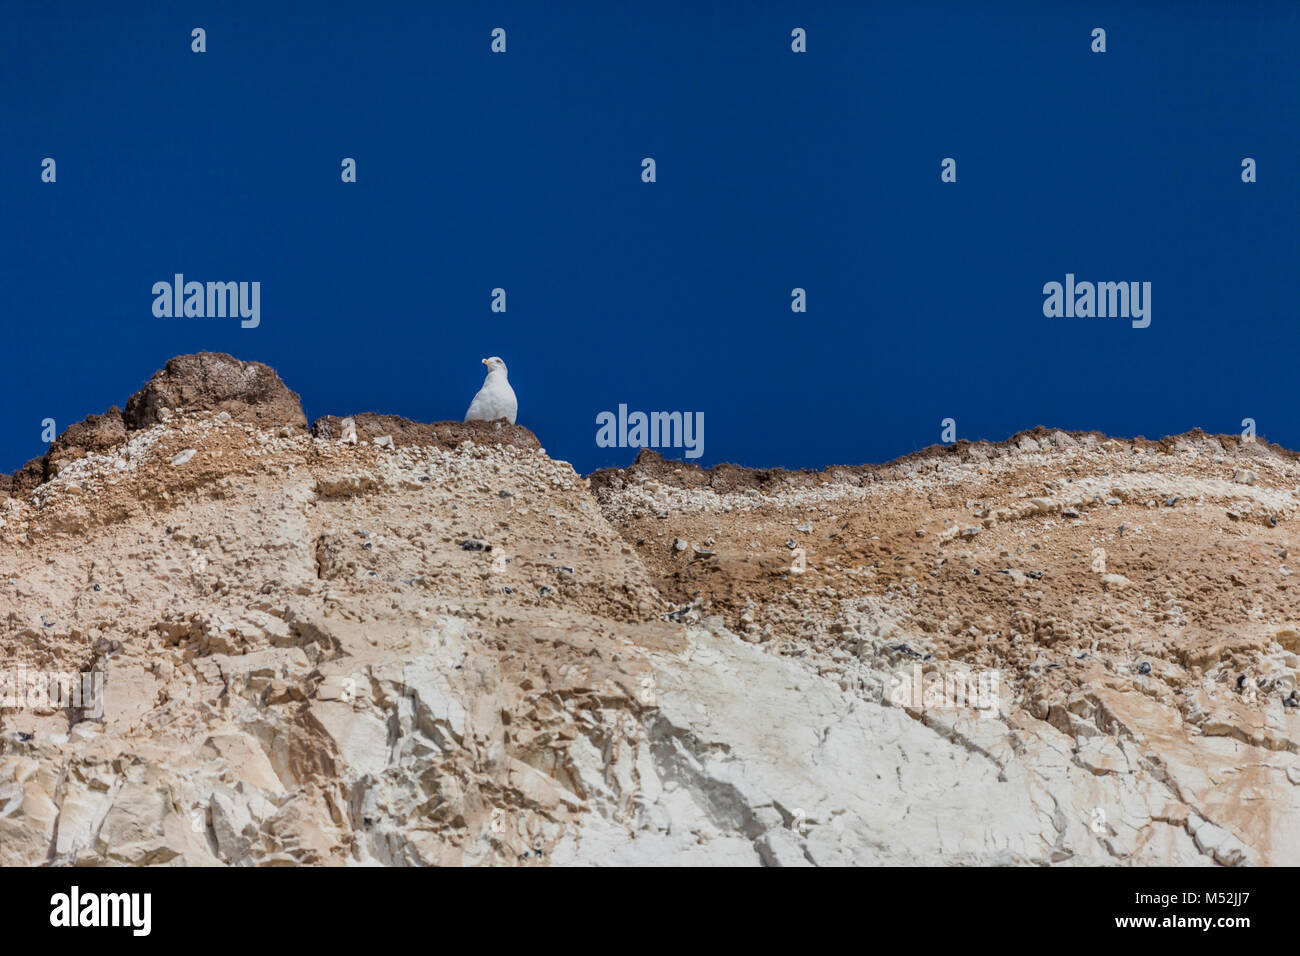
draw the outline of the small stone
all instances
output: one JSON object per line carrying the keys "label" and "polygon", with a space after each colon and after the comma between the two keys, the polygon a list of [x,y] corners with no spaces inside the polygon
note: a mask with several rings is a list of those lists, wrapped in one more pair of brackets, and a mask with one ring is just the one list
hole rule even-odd
{"label": "small stone", "polygon": [[1073,508],[1063,508],[1061,513],[1064,518],[1079,518],[1079,512]]}
{"label": "small stone", "polygon": [[1109,506],[1117,506],[1122,504],[1122,500],[1117,497],[1110,497],[1105,500],[1105,504]]}
{"label": "small stone", "polygon": [[1144,675],[1150,674],[1152,668],[1149,662],[1144,661],[1139,664],[1137,668],[1137,673]]}
{"label": "small stone", "polygon": [[1253,471],[1249,469],[1235,469],[1233,477],[1233,482],[1242,484],[1253,485],[1258,481],[1258,475]]}
{"label": "small stone", "polygon": [[1129,585],[1130,581],[1122,575],[1115,573],[1109,573],[1101,576],[1101,582],[1105,585],[1111,587],[1125,587]]}
{"label": "small stone", "polygon": [[191,460],[196,454],[196,449],[188,448],[180,452],[171,459],[171,465],[176,466],[180,466],[185,464]]}
{"label": "small stone", "polygon": [[804,533],[811,533],[813,530],[813,524],[810,522],[804,522],[796,527],[796,531]]}
{"label": "small stone", "polygon": [[492,550],[492,546],[476,539],[469,538],[462,541],[460,546],[463,550],[468,551],[483,552]]}
{"label": "small stone", "polygon": [[391,435],[385,435],[374,438],[374,446],[390,449],[390,450],[394,448],[394,443]]}
{"label": "small stone", "polygon": [[290,686],[287,681],[280,679],[272,679],[267,686],[266,699],[267,704],[279,704],[288,702],[291,699]]}
{"label": "small stone", "polygon": [[1182,499],[1178,496],[1171,496],[1165,500],[1164,505],[1167,507],[1173,507]]}
{"label": "small stone", "polygon": [[688,542],[680,538],[674,539],[673,549],[678,552],[686,551],[689,546]]}
{"label": "small stone", "polygon": [[793,550],[797,547],[797,543],[792,539],[786,541],[786,548]]}

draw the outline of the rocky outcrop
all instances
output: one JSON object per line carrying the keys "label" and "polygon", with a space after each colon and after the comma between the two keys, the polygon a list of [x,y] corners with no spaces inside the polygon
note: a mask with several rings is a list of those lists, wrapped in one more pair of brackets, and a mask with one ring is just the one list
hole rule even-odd
{"label": "rocky outcrop", "polygon": [[103,455],[122,445],[131,433],[164,422],[178,414],[203,412],[222,413],[232,420],[270,427],[278,425],[306,429],[306,419],[298,396],[286,387],[274,371],[262,363],[241,361],[223,353],[204,352],[173,358],[127,401],[125,412],[115,405],[102,415],[92,415],[66,429],[50,445],[46,454],[32,460],[12,475],[0,475],[0,497],[27,495],[69,465],[89,455]]}
{"label": "rocky outcrop", "polygon": [[[13,475],[0,475],[0,497],[28,494],[69,464],[92,454],[106,454],[124,443],[130,434],[170,421],[173,417],[206,413],[268,429],[306,429],[307,421],[298,395],[287,388],[273,369],[261,363],[243,361],[222,353],[204,352],[173,358],[127,401],[125,411],[115,406],[102,415],[92,415],[68,428],[52,442],[46,455],[33,459]],[[329,415],[318,418],[311,427],[311,435],[326,440],[341,439],[350,425],[350,438],[390,444],[394,447],[422,446],[451,449],[467,442],[489,443],[531,450],[542,449],[535,435],[525,428],[503,422],[456,422],[420,423],[399,416],[362,413],[346,419]]]}
{"label": "rocky outcrop", "polygon": [[286,425],[305,430],[307,421],[298,395],[287,388],[272,368],[258,362],[245,362],[222,353],[205,352],[173,358],[128,400],[124,416],[127,427],[139,430],[164,421],[169,413],[196,411],[227,412],[234,420],[264,427]]}
{"label": "rocky outcrop", "polygon": [[103,454],[124,443],[128,434],[121,408],[114,406],[104,415],[91,415],[81,422],[71,426],[55,439],[51,445],[47,457],[46,478],[50,473],[57,474],[63,463],[85,457],[90,454]]}
{"label": "rocky outcrop", "polygon": [[589,483],[544,453],[528,431],[487,423],[421,425],[385,415],[319,420],[312,435],[273,416],[241,420],[222,399],[117,430],[112,413],[62,435],[49,475],[0,504],[0,863],[105,865],[754,864],[1272,864],[1289,862],[1300,842],[1300,600],[1290,578],[1300,467],[1291,455],[1200,435],[1151,444],[1048,432],[990,448],[920,455],[879,469],[800,473],[694,468],[649,456]]}

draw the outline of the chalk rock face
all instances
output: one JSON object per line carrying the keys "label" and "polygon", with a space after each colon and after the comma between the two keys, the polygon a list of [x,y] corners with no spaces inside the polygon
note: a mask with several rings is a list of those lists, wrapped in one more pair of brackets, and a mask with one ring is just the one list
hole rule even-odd
{"label": "chalk rock face", "polygon": [[116,433],[110,421],[76,443],[80,456],[0,507],[0,862],[98,865],[1107,864],[1251,865],[1289,862],[1300,842],[1300,617],[1288,565],[1300,472],[1290,456],[1251,449],[1252,485],[1232,480],[1239,453],[1229,440],[1148,447],[1044,431],[1034,442],[921,453],[884,467],[797,473],[729,467],[708,472],[643,454],[634,466],[585,480],[544,453],[527,430],[356,415],[354,443],[335,418],[308,434],[273,415],[259,423],[168,384],[154,423]]}
{"label": "chalk rock face", "polygon": [[289,390],[271,368],[259,362],[244,362],[222,353],[205,352],[173,358],[138,392],[128,400],[124,417],[128,428],[143,429],[164,419],[162,410],[227,412],[236,420],[266,427],[284,425],[305,429],[307,422],[298,395]]}

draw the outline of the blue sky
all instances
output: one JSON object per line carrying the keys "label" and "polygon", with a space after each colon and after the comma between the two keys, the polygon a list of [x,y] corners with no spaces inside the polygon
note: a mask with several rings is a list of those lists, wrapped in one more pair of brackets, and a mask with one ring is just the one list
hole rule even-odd
{"label": "blue sky", "polygon": [[[956,418],[958,437],[998,439],[1036,424],[1154,437],[1193,428],[1236,433],[1250,416],[1266,438],[1300,448],[1290,369],[1300,344],[1294,291],[1300,200],[1300,6],[1293,3],[716,4],[270,3],[69,3],[8,10],[0,41],[0,183],[6,415],[0,418],[0,471],[42,453],[41,420],[65,426],[124,400],[172,355],[209,349],[270,363],[302,397],[309,417],[375,410],[427,421],[460,418],[483,378],[482,356],[503,356],[520,401],[519,422],[581,471],[631,461],[636,450],[597,448],[595,415],[619,407],[705,413],[704,462],[797,467],[886,460],[940,440],[941,419]],[[1152,325],[1141,330],[1120,319],[1043,317],[1043,285],[1070,272],[1082,280],[1152,282]],[[261,323],[153,316],[151,286],[180,272],[197,281],[261,281]],[[340,182],[341,158],[357,159],[357,183]],[[792,288],[807,289],[807,314],[790,312]],[[507,29],[507,53],[490,53],[492,28]],[[940,183],[942,158],[957,159],[957,183]],[[807,30],[808,53],[790,52],[792,28]],[[1090,52],[1092,28],[1107,29],[1107,53]],[[191,28],[207,30],[207,53],[191,53]],[[1241,182],[1242,158],[1258,161],[1258,183]],[[42,158],[57,160],[57,183],[41,183]],[[493,288],[506,289],[508,312],[489,311]],[[657,160],[657,183],[641,182],[642,158]]]}

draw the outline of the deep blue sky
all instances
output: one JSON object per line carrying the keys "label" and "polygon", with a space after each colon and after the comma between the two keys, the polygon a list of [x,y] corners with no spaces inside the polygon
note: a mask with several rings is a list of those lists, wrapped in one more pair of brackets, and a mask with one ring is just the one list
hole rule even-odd
{"label": "deep blue sky", "polygon": [[[705,412],[705,463],[806,466],[886,460],[940,440],[940,419],[956,418],[959,437],[998,439],[1036,424],[1154,437],[1195,427],[1234,433],[1249,416],[1267,438],[1300,448],[1295,396],[1297,231],[1300,218],[1300,3],[1129,3],[588,3],[116,3],[10,6],[0,33],[0,207],[3,211],[4,373],[0,471],[41,453],[41,419],[65,426],[123,401],[172,355],[209,349],[270,363],[302,397],[309,417],[372,410],[428,421],[461,418],[484,373],[479,358],[498,353],[509,365],[523,424],[582,471],[632,460],[636,450],[596,448],[595,414],[618,407]],[[1069,271],[1081,279],[1153,282],[1152,326],[1137,331],[1122,319],[1044,319],[1042,285]],[[235,319],[155,319],[151,285],[180,271],[194,280],[260,280],[262,325],[245,331]],[[808,289],[808,314],[790,313],[790,290]],[[940,159],[957,158],[958,183],[940,183]],[[358,183],[340,182],[342,157],[358,159]],[[508,53],[490,53],[490,30],[508,30]],[[1108,53],[1090,53],[1090,31],[1107,29]],[[791,53],[790,30],[808,30],[808,53]],[[495,286],[508,290],[508,313],[488,310]],[[208,53],[189,52],[194,26],[206,28]],[[1259,182],[1241,183],[1240,161],[1257,159]],[[56,158],[58,183],[40,182],[40,161]],[[658,183],[640,182],[644,156],[658,161]]]}

